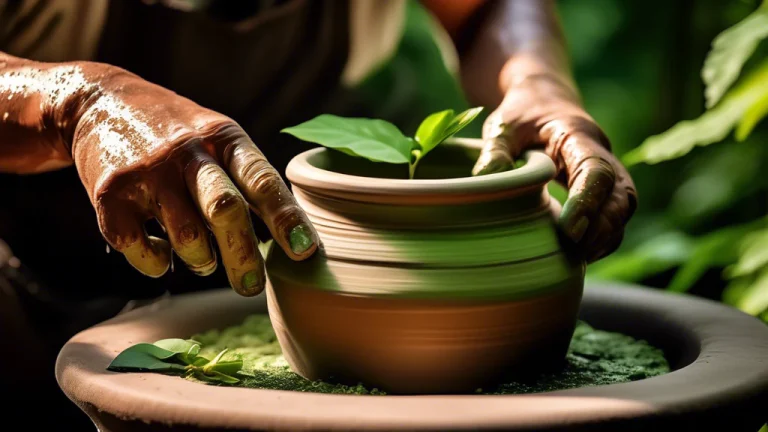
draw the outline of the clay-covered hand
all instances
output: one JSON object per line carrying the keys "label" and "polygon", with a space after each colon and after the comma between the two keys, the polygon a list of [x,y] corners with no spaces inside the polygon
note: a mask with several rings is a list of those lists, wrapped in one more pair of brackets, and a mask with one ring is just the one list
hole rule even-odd
{"label": "clay-covered hand", "polygon": [[[306,259],[317,249],[317,236],[311,224],[276,171],[242,129],[232,120],[121,69],[101,64],[84,62],[53,65],[21,65],[0,77],[0,98],[11,101],[6,107],[4,131],[16,130],[15,137],[45,150],[28,153],[37,157],[49,151],[48,162],[73,160],[95,209],[102,234],[112,248],[122,253],[135,268],[148,276],[159,277],[169,268],[173,250],[193,272],[206,276],[216,270],[217,260],[210,233],[215,237],[231,286],[240,294],[249,296],[261,293],[266,280],[264,266],[252,225],[249,207],[265,222],[277,243],[294,260]],[[168,241],[147,235],[144,224],[154,217],[167,233]]]}
{"label": "clay-covered hand", "polygon": [[553,74],[529,74],[514,82],[509,82],[503,102],[489,117],[484,125],[483,137],[486,142],[472,174],[479,175],[507,170],[512,166],[514,157],[527,148],[542,146],[558,167],[558,179],[568,187],[569,193],[560,215],[559,224],[563,233],[575,243],[589,263],[614,252],[623,239],[624,227],[636,210],[637,196],[633,182],[625,168],[610,151],[609,141],[595,122],[584,110],[571,83]]}

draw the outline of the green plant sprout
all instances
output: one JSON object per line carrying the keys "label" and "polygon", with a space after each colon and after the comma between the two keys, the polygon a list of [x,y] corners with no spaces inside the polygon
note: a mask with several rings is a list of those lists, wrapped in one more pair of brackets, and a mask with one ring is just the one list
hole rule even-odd
{"label": "green plant sprout", "polygon": [[298,125],[281,130],[302,140],[337,150],[351,156],[364,158],[374,162],[379,162],[409,165],[409,179],[413,179],[419,162],[426,154],[471,123],[482,111],[483,107],[475,107],[457,114],[451,109],[433,113],[422,121],[413,138],[405,136],[395,125],[381,119],[347,118],[326,114],[321,115]]}
{"label": "green plant sprout", "polygon": [[241,359],[228,360],[224,361],[223,359],[228,350],[224,349],[211,360],[198,355],[202,345],[195,340],[173,339],[163,339],[152,344],[146,343],[140,343],[123,350],[111,363],[106,369],[117,372],[152,372],[175,375],[182,375],[186,377],[193,377],[201,381],[229,384],[237,384],[240,380],[234,376],[242,369],[243,363]]}

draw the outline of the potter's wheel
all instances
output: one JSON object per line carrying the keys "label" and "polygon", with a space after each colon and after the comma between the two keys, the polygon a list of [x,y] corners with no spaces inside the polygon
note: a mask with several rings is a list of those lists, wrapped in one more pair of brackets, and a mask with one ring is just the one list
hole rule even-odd
{"label": "potter's wheel", "polygon": [[62,349],[55,370],[60,387],[105,431],[130,430],[211,430],[230,429],[251,430],[344,429],[353,430],[433,429],[582,430],[646,430],[651,427],[676,425],[684,430],[757,430],[768,418],[768,327],[760,321],[714,302],[613,284],[587,284],[580,317],[599,329],[622,332],[663,348],[674,371],[668,374],[635,382],[530,395],[483,396],[477,395],[437,396],[368,396],[334,395],[208,386],[158,374],[124,374],[105,371],[116,354],[133,344],[233,325],[252,313],[266,312],[265,298],[244,299],[227,290],[179,296],[117,317],[77,335]]}

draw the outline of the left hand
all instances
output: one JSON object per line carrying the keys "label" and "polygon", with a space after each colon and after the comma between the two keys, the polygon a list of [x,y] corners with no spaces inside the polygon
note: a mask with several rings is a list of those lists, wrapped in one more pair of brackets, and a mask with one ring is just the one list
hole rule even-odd
{"label": "left hand", "polygon": [[610,151],[610,143],[597,124],[583,109],[571,84],[557,76],[544,73],[527,76],[510,85],[502,103],[486,120],[483,131],[484,147],[473,171],[476,176],[511,169],[514,157],[527,148],[542,147],[555,163],[558,170],[558,179],[569,188],[568,198],[562,209],[558,223],[564,234],[577,244],[587,262],[596,261],[617,249],[623,239],[624,227],[636,210],[637,196],[633,182],[625,168]]}

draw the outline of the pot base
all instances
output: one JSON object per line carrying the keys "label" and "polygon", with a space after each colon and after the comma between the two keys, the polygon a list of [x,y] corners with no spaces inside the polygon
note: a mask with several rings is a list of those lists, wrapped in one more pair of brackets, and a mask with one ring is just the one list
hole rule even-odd
{"label": "pot base", "polygon": [[524,300],[497,302],[479,302],[352,296],[326,291],[303,288],[281,283],[279,291],[269,286],[268,296],[270,317],[286,358],[295,372],[311,380],[332,378],[337,381],[354,385],[361,382],[392,394],[468,393],[507,378],[525,378],[562,365],[574,328],[582,291],[581,286],[572,285],[548,295]]}

